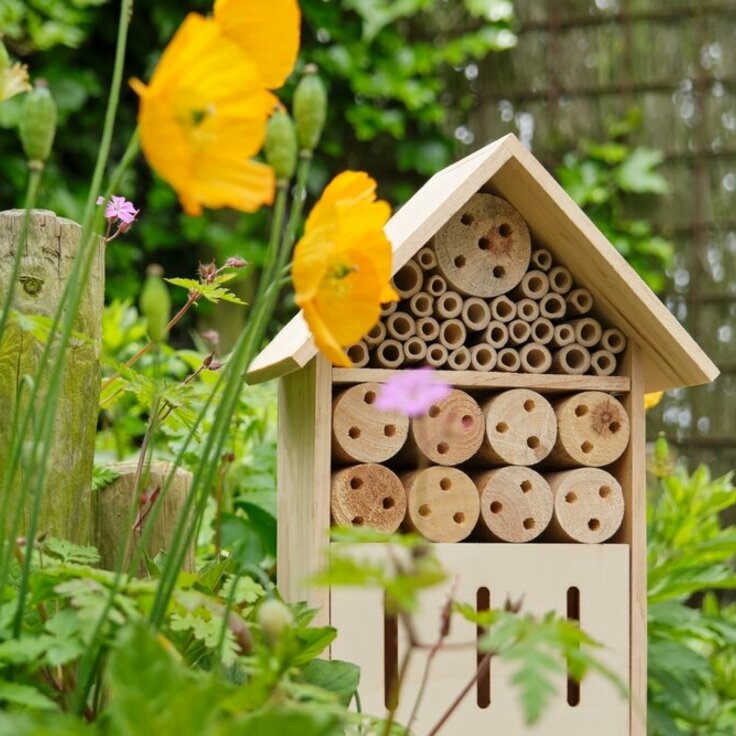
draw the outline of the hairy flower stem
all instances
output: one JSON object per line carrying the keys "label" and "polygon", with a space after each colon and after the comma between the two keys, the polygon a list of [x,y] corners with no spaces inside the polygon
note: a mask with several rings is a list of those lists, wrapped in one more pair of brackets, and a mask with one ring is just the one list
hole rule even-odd
{"label": "hairy flower stem", "polygon": [[274,271],[278,258],[280,245],[283,233],[283,225],[288,197],[289,181],[280,179],[277,184],[277,193],[273,216],[272,225],[268,246],[255,300],[256,305],[264,297],[266,290],[274,277]]}

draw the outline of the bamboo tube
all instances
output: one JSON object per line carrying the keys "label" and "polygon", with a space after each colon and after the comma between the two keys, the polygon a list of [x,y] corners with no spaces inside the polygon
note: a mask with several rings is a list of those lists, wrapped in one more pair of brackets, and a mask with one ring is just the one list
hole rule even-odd
{"label": "bamboo tube", "polygon": [[407,513],[404,525],[409,529],[416,531],[430,541],[449,543],[459,542],[468,537],[476,525],[480,510],[479,495],[473,482],[466,474],[456,468],[431,467],[401,475],[401,479],[404,485],[407,499]]}
{"label": "bamboo tube", "polygon": [[505,372],[518,372],[520,369],[520,359],[518,351],[512,348],[505,347],[498,351],[497,356],[497,370]]}
{"label": "bamboo tube", "polygon": [[440,329],[439,342],[445,346],[450,351],[451,351],[461,346],[465,343],[467,335],[466,329],[462,322],[458,319],[448,319],[440,323]]}
{"label": "bamboo tube", "polygon": [[448,357],[448,366],[453,370],[467,370],[471,365],[471,354],[469,349],[464,346],[460,346],[451,352]]}
{"label": "bamboo tube", "polygon": [[480,331],[486,328],[490,321],[491,317],[490,307],[486,301],[477,297],[465,298],[462,310],[461,319],[470,331]]}
{"label": "bamboo tube", "polygon": [[492,319],[500,322],[507,323],[513,320],[516,316],[517,308],[515,303],[510,300],[507,296],[502,295],[492,300],[490,304]]}
{"label": "bamboo tube", "polygon": [[564,347],[575,342],[575,333],[573,328],[568,324],[563,324],[554,326],[554,332],[551,344],[555,347]]}
{"label": "bamboo tube", "polygon": [[539,374],[548,372],[552,364],[552,358],[549,349],[543,344],[533,342],[525,345],[519,350],[520,364],[520,370],[525,373],[534,373]]}
{"label": "bamboo tube", "polygon": [[525,343],[529,340],[531,333],[531,327],[529,323],[519,319],[516,319],[509,323],[509,341],[512,345],[519,346]]}
{"label": "bamboo tube", "polygon": [[417,336],[411,337],[403,343],[403,351],[406,364],[407,363],[416,363],[425,359],[427,351],[427,345],[424,340]]}
{"label": "bamboo tube", "polygon": [[591,293],[587,289],[581,288],[573,290],[567,294],[566,298],[567,304],[567,313],[570,315],[577,315],[581,316],[587,314],[593,308],[593,299]]}
{"label": "bamboo tube", "polygon": [[532,299],[525,298],[517,301],[517,317],[520,319],[531,323],[540,317],[540,307],[538,302]]}
{"label": "bamboo tube", "polygon": [[354,367],[357,368],[361,368],[368,365],[370,358],[368,346],[365,341],[360,341],[346,348],[346,352]]}
{"label": "bamboo tube", "polygon": [[539,303],[540,315],[551,320],[555,320],[564,318],[567,306],[565,300],[560,294],[554,293],[549,293],[542,298]]}
{"label": "bamboo tube", "polygon": [[477,528],[480,536],[486,540],[516,543],[530,542],[541,534],[548,526],[553,516],[553,495],[549,485],[543,476],[531,468],[510,466],[472,476],[480,497],[480,516]]}
{"label": "bamboo tube", "polygon": [[584,347],[589,348],[596,346],[600,342],[603,331],[601,325],[597,320],[590,318],[581,318],[583,319],[574,320],[568,323],[573,327],[575,332],[576,342]]}
{"label": "bamboo tube", "polygon": [[438,338],[440,330],[438,321],[431,317],[427,317],[417,320],[416,326],[417,335],[422,338],[425,342],[430,343]]}
{"label": "bamboo tube", "polygon": [[409,430],[409,418],[401,412],[377,410],[375,403],[382,386],[376,383],[366,383],[353,386],[339,393],[333,400],[332,429],[332,455],[334,460],[343,463],[381,463],[393,457],[403,446],[407,438]]}
{"label": "bamboo tube", "polygon": [[595,544],[604,542],[612,537],[622,524],[625,508],[625,502],[621,486],[614,476],[603,470],[592,468],[581,468],[564,472],[546,475],[554,498],[554,513],[545,538],[555,541]]}
{"label": "bamboo tube", "polygon": [[619,330],[615,328],[610,328],[605,330],[604,329],[601,339],[601,347],[615,355],[621,353],[625,349],[627,340],[624,334]]}
{"label": "bamboo tube", "polygon": [[415,257],[415,259],[424,272],[431,271],[437,267],[437,259],[434,250],[429,246],[425,246],[418,251]]}
{"label": "bamboo tube", "polygon": [[507,325],[499,321],[495,320],[491,321],[484,332],[484,341],[492,347],[498,349],[505,347],[508,342],[508,337],[509,337]]}
{"label": "bamboo tube", "polygon": [[415,317],[420,318],[429,317],[433,314],[434,306],[434,297],[433,297],[425,291],[419,291],[411,297],[409,304],[409,310]]}
{"label": "bamboo tube", "polygon": [[383,322],[379,321],[366,335],[364,338],[364,342],[370,347],[374,347],[384,340],[386,336],[386,328]]}
{"label": "bamboo tube", "polygon": [[425,290],[431,295],[436,298],[443,294],[448,288],[446,280],[439,274],[432,274],[427,280],[425,284]]}
{"label": "bamboo tube", "polygon": [[423,273],[419,265],[413,261],[408,261],[393,276],[392,282],[396,291],[402,299],[408,299],[422,289],[424,277]]}
{"label": "bamboo tube", "polygon": [[472,369],[482,372],[492,370],[496,364],[497,356],[496,351],[490,344],[480,343],[473,346],[470,350],[471,365]]}
{"label": "bamboo tube", "polygon": [[447,362],[449,354],[447,349],[444,345],[437,343],[428,346],[426,358],[426,363],[430,366],[436,369],[442,368]]}
{"label": "bamboo tube", "polygon": [[398,311],[388,316],[386,323],[387,334],[392,338],[403,341],[416,334],[416,321],[407,313]]}
{"label": "bamboo tube", "polygon": [[437,298],[435,304],[435,309],[437,316],[444,319],[448,319],[458,317],[462,313],[463,305],[463,299],[457,292],[448,290]]}
{"label": "bamboo tube", "polygon": [[390,369],[395,369],[400,367],[404,361],[403,348],[402,343],[394,339],[386,339],[377,347],[374,356],[374,360],[379,367]]}
{"label": "bamboo tube", "polygon": [[544,248],[539,248],[531,252],[530,264],[536,269],[546,272],[552,267],[553,261],[550,251]]}
{"label": "bamboo tube", "polygon": [[573,286],[573,279],[569,270],[562,266],[558,266],[551,269],[549,273],[549,280],[550,290],[555,293],[562,295],[568,294]]}
{"label": "bamboo tube", "polygon": [[571,343],[561,348],[554,353],[552,366],[553,372],[574,375],[581,375],[587,372],[590,367],[590,354],[588,350],[576,343]]}
{"label": "bamboo tube", "polygon": [[484,429],[483,417],[480,408],[475,400],[465,392],[454,389],[443,399],[432,405],[425,416],[414,419],[411,424],[410,439],[421,454],[432,462],[441,465],[455,466],[464,462],[474,455],[483,441]]}
{"label": "bamboo tube", "polygon": [[546,273],[537,269],[526,272],[517,287],[512,291],[512,295],[517,299],[529,298],[536,300],[540,300],[543,296],[549,292],[549,279]]}
{"label": "bamboo tube", "polygon": [[557,424],[552,406],[542,395],[527,389],[513,389],[501,393],[485,401],[482,408],[485,421],[484,439],[475,460],[486,463],[530,466],[546,458],[554,446],[557,433]]}
{"label": "bamboo tube", "polygon": [[531,324],[531,340],[541,345],[546,345],[550,343],[554,336],[554,326],[550,320],[541,316],[540,318]]}
{"label": "bamboo tube", "polygon": [[614,397],[602,392],[588,391],[555,402],[554,408],[558,426],[557,440],[549,459],[550,464],[565,467],[576,465],[600,467],[610,464],[620,457],[628,445],[630,433],[629,418],[623,405]]}
{"label": "bamboo tube", "polygon": [[604,376],[614,375],[617,365],[617,360],[614,354],[607,350],[601,349],[592,353],[591,358],[591,370],[595,375]]}
{"label": "bamboo tube", "polygon": [[389,303],[384,303],[380,305],[381,309],[380,308],[380,313],[381,317],[386,317],[393,313],[397,310],[398,306],[398,302],[387,302]]}
{"label": "bamboo tube", "polygon": [[517,210],[504,200],[489,194],[479,193],[474,195],[447,223],[434,237],[435,252],[440,270],[454,289],[469,296],[493,297],[507,292],[519,283],[529,264],[531,249],[530,237],[526,223]]}
{"label": "bamboo tube", "polygon": [[335,525],[351,527],[366,527],[389,533],[395,532],[399,527],[406,513],[407,504],[406,493],[398,476],[385,466],[370,463],[349,467],[333,473],[331,481],[331,515]]}

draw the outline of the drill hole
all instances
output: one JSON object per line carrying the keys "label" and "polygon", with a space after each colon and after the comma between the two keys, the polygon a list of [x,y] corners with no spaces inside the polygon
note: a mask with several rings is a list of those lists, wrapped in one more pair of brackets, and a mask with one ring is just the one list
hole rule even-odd
{"label": "drill hole", "polygon": [[469,428],[473,427],[474,423],[473,417],[470,415],[464,415],[461,420],[461,423],[464,428]]}
{"label": "drill hole", "polygon": [[529,530],[530,530],[534,529],[536,524],[534,519],[530,517],[523,519],[523,525],[524,529]]}
{"label": "drill hole", "polygon": [[525,480],[521,482],[520,487],[523,492],[526,493],[532,490],[532,485],[531,481],[527,480]]}
{"label": "drill hole", "polygon": [[454,260],[454,264],[456,268],[462,268],[466,265],[466,261],[465,257],[461,256],[457,256]]}
{"label": "drill hole", "polygon": [[349,429],[348,434],[349,437],[354,440],[358,439],[361,435],[361,430],[357,427],[354,426]]}
{"label": "drill hole", "polygon": [[449,445],[445,442],[440,442],[437,446],[437,452],[441,455],[442,455],[446,454],[449,450]]}
{"label": "drill hole", "polygon": [[531,449],[537,449],[541,443],[539,438],[535,436],[531,436],[527,438],[527,446]]}
{"label": "drill hole", "polygon": [[585,416],[588,412],[588,407],[585,405],[580,404],[582,405],[578,405],[575,409],[575,414],[578,418],[579,417]]}
{"label": "drill hole", "polygon": [[611,488],[608,486],[601,486],[599,489],[599,496],[604,499],[608,497],[609,497],[612,492]]}
{"label": "drill hole", "polygon": [[362,516],[357,516],[353,518],[351,522],[353,526],[361,526],[364,524],[364,520]]}
{"label": "drill hole", "polygon": [[586,441],[581,444],[581,449],[583,453],[588,454],[593,451],[593,445],[590,441]]}
{"label": "drill hole", "polygon": [[503,433],[507,432],[509,428],[507,424],[503,422],[501,422],[496,425],[496,432],[503,434]]}
{"label": "drill hole", "polygon": [[591,531],[595,531],[599,529],[600,527],[600,522],[597,518],[593,518],[588,521],[588,526]]}
{"label": "drill hole", "polygon": [[441,490],[446,491],[450,490],[452,486],[452,481],[448,478],[442,478],[439,483]]}
{"label": "drill hole", "polygon": [[384,426],[384,435],[389,438],[395,436],[396,432],[396,428],[395,425],[390,424]]}
{"label": "drill hole", "polygon": [[350,481],[350,485],[351,489],[356,490],[360,489],[363,485],[363,481],[362,479],[357,477],[353,477]]}
{"label": "drill hole", "polygon": [[469,226],[474,223],[474,218],[472,214],[466,212],[461,216],[460,220],[463,225]]}
{"label": "drill hole", "polygon": [[524,402],[523,407],[526,412],[531,412],[535,409],[535,404],[534,400],[530,399],[529,399]]}
{"label": "drill hole", "polygon": [[490,509],[493,514],[497,514],[501,513],[503,509],[503,505],[501,502],[497,501],[493,501],[490,506]]}
{"label": "drill hole", "polygon": [[577,499],[577,495],[573,492],[568,492],[564,497],[565,502],[570,504],[574,503]]}
{"label": "drill hole", "polygon": [[395,506],[395,502],[393,498],[389,497],[385,497],[382,501],[382,505],[383,509],[388,510],[389,510]]}
{"label": "drill hole", "polygon": [[503,237],[507,237],[511,235],[512,229],[510,225],[506,223],[504,223],[499,226],[499,234]]}
{"label": "drill hole", "polygon": [[364,397],[364,402],[369,405],[373,404],[375,402],[376,398],[376,393],[373,391],[367,391]]}
{"label": "drill hole", "polygon": [[489,239],[485,237],[481,237],[478,242],[478,246],[480,250],[486,251],[490,249],[491,245],[490,241]]}
{"label": "drill hole", "polygon": [[432,405],[429,410],[428,414],[430,418],[436,418],[440,415],[441,411],[440,407],[436,405]]}
{"label": "drill hole", "polygon": [[612,434],[613,433],[617,433],[621,427],[621,423],[615,421],[610,423],[609,428]]}
{"label": "drill hole", "polygon": [[423,504],[419,507],[418,512],[420,516],[425,517],[429,516],[431,513],[431,509],[429,505],[427,504]]}
{"label": "drill hole", "polygon": [[504,277],[505,275],[505,269],[501,266],[495,266],[492,271],[492,273],[493,277],[499,279]]}
{"label": "drill hole", "polygon": [[465,519],[465,517],[464,513],[460,512],[456,512],[453,516],[453,520],[456,524],[460,524],[464,523]]}

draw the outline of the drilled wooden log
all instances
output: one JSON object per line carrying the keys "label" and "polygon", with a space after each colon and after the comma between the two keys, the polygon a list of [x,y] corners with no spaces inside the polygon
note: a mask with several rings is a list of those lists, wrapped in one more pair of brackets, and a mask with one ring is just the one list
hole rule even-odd
{"label": "drilled wooden log", "polygon": [[545,272],[549,271],[553,264],[553,260],[550,251],[544,248],[539,248],[531,252],[530,263],[531,267]]}
{"label": "drilled wooden log", "polygon": [[449,356],[449,352],[445,346],[438,343],[436,343],[428,346],[426,358],[426,363],[430,366],[436,369],[440,369],[446,365]]}
{"label": "drilled wooden log", "polygon": [[360,341],[347,347],[346,350],[348,357],[353,363],[353,367],[358,368],[364,367],[368,365],[370,358],[368,346],[365,341]]}
{"label": "drilled wooden log", "polygon": [[488,540],[515,543],[527,543],[538,537],[549,525],[553,512],[553,496],[549,484],[542,475],[530,468],[510,466],[472,476],[480,497],[480,516],[477,527],[480,537]]}
{"label": "drilled wooden log", "polygon": [[409,430],[409,419],[404,413],[378,410],[375,403],[382,386],[376,383],[365,383],[350,387],[337,395],[333,401],[332,436],[332,454],[335,461],[343,463],[381,463],[393,457],[403,446],[407,438]]}
{"label": "drilled wooden log", "polygon": [[575,330],[568,324],[563,323],[555,326],[551,345],[558,348],[564,347],[575,342]]}
{"label": "drilled wooden log", "polygon": [[484,436],[481,447],[475,459],[477,462],[528,466],[536,464],[546,458],[554,446],[557,432],[557,424],[552,406],[542,395],[527,389],[513,389],[499,394],[485,401],[482,406],[484,421]]}
{"label": "drilled wooden log", "polygon": [[386,339],[377,347],[374,356],[375,363],[379,367],[391,369],[399,368],[404,362],[403,348],[402,343],[394,339]]}
{"label": "drilled wooden log", "polygon": [[623,352],[626,346],[626,337],[621,331],[615,328],[604,329],[601,339],[601,347],[604,349],[609,351],[615,355]]}
{"label": "drilled wooden log", "polygon": [[609,465],[621,456],[628,445],[630,430],[628,414],[622,404],[611,395],[601,392],[589,391],[556,401],[554,407],[558,427],[557,440],[549,458],[550,464],[565,467],[580,465],[599,467]]}
{"label": "drilled wooden log", "polygon": [[444,277],[439,274],[434,274],[429,276],[425,284],[425,290],[431,295],[436,298],[446,292],[448,288],[447,282]]}
{"label": "drilled wooden log", "polygon": [[586,348],[591,348],[597,345],[601,339],[603,331],[599,322],[592,318],[583,318],[574,320],[569,323],[573,328],[575,333],[576,342]]}
{"label": "drilled wooden log", "polygon": [[[104,569],[111,570],[115,569],[122,541],[131,529],[131,504],[138,506],[132,522],[132,541],[128,548],[125,563],[126,570],[142,536],[146,523],[151,524],[145,549],[146,555],[152,560],[161,553],[171,550],[175,529],[190,490],[192,481],[191,473],[181,468],[177,468],[167,491],[163,493],[166,480],[172,469],[172,464],[164,462],[152,462],[145,477],[146,484],[136,492],[135,481],[137,461],[127,461],[109,466],[120,476],[98,493],[95,514],[95,528],[94,543],[100,554],[100,566]],[[195,570],[195,552],[193,543],[187,547],[182,569],[190,572]],[[145,558],[141,555],[138,569],[129,571],[144,578],[148,574]],[[159,512],[154,514],[151,510],[154,503],[159,505]]]}
{"label": "drilled wooden log", "polygon": [[514,346],[519,346],[524,344],[530,339],[531,333],[531,327],[529,323],[519,319],[517,319],[509,323],[509,343]]}
{"label": "drilled wooden log", "polygon": [[591,370],[594,375],[605,376],[613,375],[616,371],[617,363],[616,356],[608,350],[601,349],[596,351],[591,354]]}
{"label": "drilled wooden log", "polygon": [[581,375],[587,372],[590,367],[590,354],[588,350],[582,346],[576,343],[571,343],[557,350],[553,355],[553,362],[552,366],[553,372],[574,375]]}
{"label": "drilled wooden log", "polygon": [[448,357],[448,364],[449,368],[456,371],[469,369],[471,365],[471,354],[469,349],[464,346],[460,346],[451,352]]}
{"label": "drilled wooden log", "polygon": [[519,350],[520,366],[520,371],[526,373],[541,374],[549,371],[552,364],[552,358],[549,349],[543,344],[531,342],[525,345]]}
{"label": "drilled wooden log", "polygon": [[411,364],[420,362],[425,359],[427,350],[427,343],[420,337],[415,336],[411,337],[403,343],[403,349],[405,362]]}
{"label": "drilled wooden log", "polygon": [[501,349],[507,345],[509,336],[507,325],[499,321],[495,320],[490,322],[483,334],[483,338],[485,342],[494,348]]}
{"label": "drilled wooden log", "polygon": [[419,291],[411,297],[409,304],[409,309],[412,315],[417,318],[423,318],[432,316],[434,309],[434,298],[427,291]]}
{"label": "drilled wooden log", "polygon": [[551,269],[549,273],[549,280],[550,290],[554,293],[565,295],[573,288],[573,279],[569,270],[562,266],[558,266]]}
{"label": "drilled wooden log", "polygon": [[399,527],[406,513],[406,494],[402,483],[395,473],[384,466],[372,463],[352,466],[333,473],[331,484],[331,512],[334,525],[350,527],[366,527],[389,533],[395,532]]}
{"label": "drilled wooden log", "polygon": [[549,279],[546,273],[537,269],[526,272],[517,287],[511,292],[513,297],[518,300],[528,298],[535,300],[541,300],[542,297],[549,292]]}
{"label": "drilled wooden log", "polygon": [[541,316],[539,319],[532,323],[530,339],[534,342],[541,345],[547,345],[552,342],[554,335],[554,326],[550,320]]}
{"label": "drilled wooden log", "polygon": [[392,281],[396,291],[402,299],[407,299],[422,289],[424,277],[422,270],[416,262],[409,261],[394,274]]}
{"label": "drilled wooden log", "polygon": [[525,222],[517,210],[504,200],[492,195],[479,193],[474,195],[447,223],[435,236],[434,240],[438,266],[450,285],[457,291],[470,296],[493,297],[507,292],[517,285],[528,268],[531,250],[529,232]]}
{"label": "drilled wooden log", "polygon": [[504,323],[511,322],[516,316],[517,310],[516,303],[511,301],[507,296],[501,295],[490,301],[490,304],[492,319]]}
{"label": "drilled wooden log", "polygon": [[474,370],[483,372],[492,370],[496,364],[497,356],[496,350],[490,345],[485,343],[480,343],[475,345],[470,349],[471,367]]}
{"label": "drilled wooden log", "polygon": [[450,543],[461,541],[470,535],[478,520],[480,504],[479,495],[473,482],[466,474],[455,468],[431,467],[424,470],[410,472],[401,476],[407,494],[407,506],[406,527],[419,533],[430,541]]}
{"label": "drilled wooden log", "polygon": [[434,250],[429,246],[425,246],[418,251],[415,257],[415,259],[424,272],[431,271],[437,267],[437,259]]}
{"label": "drilled wooden log", "polygon": [[389,337],[400,341],[404,341],[416,334],[416,323],[412,316],[405,312],[401,311],[397,311],[387,317],[386,322],[386,329]]}
{"label": "drilled wooden log", "polygon": [[548,293],[539,301],[540,316],[544,317],[551,320],[559,320],[565,317],[567,307],[566,302],[562,295],[555,293]]}
{"label": "drilled wooden log", "polygon": [[588,289],[580,288],[571,290],[566,296],[567,306],[567,315],[581,316],[590,312],[593,306],[593,297]]}
{"label": "drilled wooden log", "polygon": [[462,309],[461,319],[468,329],[472,331],[481,331],[485,329],[491,320],[491,315],[490,308],[485,300],[475,297],[470,297],[465,299]]}
{"label": "drilled wooden log", "polygon": [[467,335],[466,329],[463,323],[458,319],[449,319],[440,323],[440,329],[439,342],[445,346],[449,352],[461,346],[465,343]]}
{"label": "drilled wooden log", "polygon": [[437,339],[440,331],[439,323],[435,318],[430,317],[418,319],[416,325],[417,335],[426,342],[430,343]]}
{"label": "drilled wooden log", "polygon": [[[56,411],[53,420],[54,431],[47,458],[47,467],[37,531],[85,544],[91,540],[94,497],[90,490],[97,420],[100,379],[100,347],[104,284],[104,246],[96,244],[88,283],[74,287],[83,291],[81,306],[73,327],[84,339],[73,338],[67,350]],[[45,210],[34,210],[30,216],[29,232],[11,308],[26,317],[52,317],[56,310],[78,251],[81,229],[77,224]],[[5,469],[18,418],[27,408],[29,391],[25,380],[36,371],[44,346],[11,315],[0,341],[0,479]],[[0,211],[0,295],[4,297],[9,288],[13,262],[19,243],[24,210]],[[19,534],[26,534],[31,510],[31,498],[26,498],[20,511]],[[48,374],[41,376],[38,404],[33,409],[36,419],[46,401]],[[9,500],[10,515],[14,513],[18,503],[19,476],[15,477]],[[58,351],[52,348],[51,359],[55,360]]]}
{"label": "drilled wooden log", "polygon": [[498,351],[496,369],[502,372],[518,372],[520,369],[520,359],[518,350],[513,348],[505,347]]}
{"label": "drilled wooden log", "polygon": [[448,290],[437,298],[435,304],[435,311],[438,318],[443,319],[449,319],[458,317],[461,315],[463,307],[463,298],[456,291]]}
{"label": "drilled wooden log", "polygon": [[554,514],[544,538],[556,541],[595,544],[604,542],[612,537],[620,527],[623,520],[625,505],[622,489],[618,481],[608,472],[594,468],[580,468],[570,471],[550,474],[546,476],[554,497]]}
{"label": "drilled wooden log", "polygon": [[370,347],[368,348],[374,347],[381,343],[386,337],[386,328],[384,322],[378,322],[366,335],[364,338],[364,342]]}
{"label": "drilled wooden log", "polygon": [[444,398],[431,406],[426,415],[411,421],[410,440],[422,455],[434,463],[441,465],[455,466],[465,462],[474,455],[482,443],[484,434],[484,420],[479,405],[471,396],[462,391],[454,389]]}
{"label": "drilled wooden log", "polygon": [[531,323],[540,317],[540,307],[539,302],[529,298],[523,298],[517,302],[517,317],[522,320]]}

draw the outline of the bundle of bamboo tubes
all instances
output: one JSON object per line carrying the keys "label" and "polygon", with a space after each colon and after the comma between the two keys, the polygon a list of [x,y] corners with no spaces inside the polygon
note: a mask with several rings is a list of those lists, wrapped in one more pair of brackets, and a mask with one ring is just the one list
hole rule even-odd
{"label": "bundle of bamboo tubes", "polygon": [[393,284],[401,300],[383,307],[380,322],[359,342],[348,348],[348,354],[356,367],[372,366],[392,369],[422,365],[457,370],[608,375],[616,374],[618,360],[626,345],[626,337],[620,330],[603,324],[595,315],[593,295],[575,282],[569,269],[556,263],[552,254],[547,248],[532,248],[531,238],[524,219],[507,201],[481,192],[473,197],[449,222],[394,275]]}

